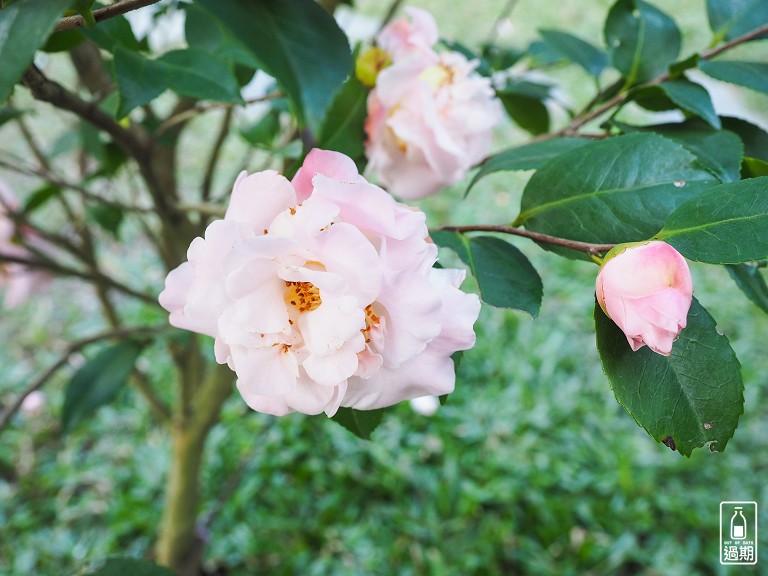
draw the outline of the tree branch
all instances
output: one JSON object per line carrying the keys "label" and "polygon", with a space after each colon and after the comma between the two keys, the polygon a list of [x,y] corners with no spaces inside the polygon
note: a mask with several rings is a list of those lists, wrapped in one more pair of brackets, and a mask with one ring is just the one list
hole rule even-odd
{"label": "tree branch", "polygon": [[614,244],[596,244],[572,240],[535,232],[516,227],[501,225],[469,225],[467,226],[444,226],[434,229],[461,233],[485,231],[483,232],[495,232],[525,237],[536,242],[554,245],[593,255],[597,255],[601,253],[606,252],[613,248]]}
{"label": "tree branch", "polygon": [[[123,0],[102,8],[93,11],[94,19],[98,22],[147,6],[158,3],[161,0]],[[58,32],[76,29],[84,27],[85,23],[81,15],[63,17],[56,26],[53,32]]]}
{"label": "tree branch", "polygon": [[63,355],[52,365],[29,385],[24,390],[0,417],[0,433],[8,426],[12,418],[19,410],[27,396],[42,387],[54,374],[68,363],[70,357],[84,348],[90,345],[103,340],[114,339],[120,340],[145,335],[153,335],[168,329],[167,325],[157,327],[147,327],[127,328],[105,332],[81,339],[69,345]]}
{"label": "tree branch", "polygon": [[207,202],[210,199],[214,173],[219,160],[221,151],[228,135],[230,130],[233,113],[233,108],[229,107],[226,110],[215,142],[210,153],[203,180],[201,196],[203,203]]}

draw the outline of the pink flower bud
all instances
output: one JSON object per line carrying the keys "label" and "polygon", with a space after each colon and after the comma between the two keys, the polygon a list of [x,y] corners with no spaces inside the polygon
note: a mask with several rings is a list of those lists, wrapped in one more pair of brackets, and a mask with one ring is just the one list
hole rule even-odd
{"label": "pink flower bud", "polygon": [[693,293],[691,275],[685,259],[672,247],[663,241],[646,242],[616,245],[608,254],[596,279],[596,295],[599,305],[624,333],[634,352],[646,344],[655,352],[666,356],[670,354],[674,341],[686,324]]}

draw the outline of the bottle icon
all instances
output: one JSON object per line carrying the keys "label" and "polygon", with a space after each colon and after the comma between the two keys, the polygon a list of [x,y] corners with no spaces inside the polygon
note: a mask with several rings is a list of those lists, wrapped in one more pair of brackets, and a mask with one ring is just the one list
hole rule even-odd
{"label": "bottle icon", "polygon": [[742,512],[742,507],[734,507],[734,514],[731,519],[731,538],[734,540],[741,540],[746,539],[747,535],[746,530],[747,525],[746,520]]}

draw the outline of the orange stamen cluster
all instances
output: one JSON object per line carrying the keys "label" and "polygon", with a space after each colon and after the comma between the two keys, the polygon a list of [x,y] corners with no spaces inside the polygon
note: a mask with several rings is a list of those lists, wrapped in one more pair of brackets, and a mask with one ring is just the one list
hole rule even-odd
{"label": "orange stamen cluster", "polygon": [[378,325],[380,323],[380,319],[373,310],[372,305],[368,305],[365,309],[365,318],[366,326],[363,330],[362,328],[361,331],[365,337],[365,343],[371,343],[370,332],[371,328]]}
{"label": "orange stamen cluster", "polygon": [[319,289],[310,282],[302,282],[286,281],[286,291],[284,297],[285,303],[296,307],[300,313],[314,310],[320,306],[322,302]]}

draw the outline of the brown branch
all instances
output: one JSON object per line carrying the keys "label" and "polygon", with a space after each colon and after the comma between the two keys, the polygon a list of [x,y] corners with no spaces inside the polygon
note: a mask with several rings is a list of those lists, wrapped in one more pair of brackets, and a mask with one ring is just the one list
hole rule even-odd
{"label": "brown branch", "polygon": [[0,417],[0,432],[8,426],[13,416],[18,412],[27,396],[33,392],[40,389],[54,374],[68,363],[71,356],[86,347],[99,341],[111,339],[123,340],[128,338],[154,335],[168,329],[165,325],[158,327],[149,327],[127,328],[105,332],[81,339],[69,345],[63,355],[52,365],[29,385],[24,390]]}
{"label": "brown branch", "polygon": [[[94,19],[98,22],[147,6],[158,3],[161,0],[124,0],[93,11]],[[76,29],[84,27],[85,23],[81,15],[75,15],[62,18],[56,26],[53,32],[58,32]]]}
{"label": "brown branch", "polygon": [[571,240],[531,231],[516,227],[501,225],[470,225],[466,226],[443,226],[436,229],[461,233],[472,232],[496,232],[524,237],[540,243],[544,243],[563,247],[592,255],[596,255],[608,251],[615,246],[612,244],[597,244]]}

